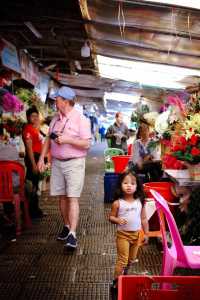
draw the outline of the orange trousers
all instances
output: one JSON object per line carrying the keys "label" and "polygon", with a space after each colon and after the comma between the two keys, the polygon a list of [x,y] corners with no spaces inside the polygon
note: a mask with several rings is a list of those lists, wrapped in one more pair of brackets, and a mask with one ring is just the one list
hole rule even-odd
{"label": "orange trousers", "polygon": [[140,244],[140,231],[117,231],[116,239],[117,253],[117,258],[114,275],[114,278],[117,278],[118,276],[123,274],[124,270],[124,268],[130,265],[136,258],[137,254]]}

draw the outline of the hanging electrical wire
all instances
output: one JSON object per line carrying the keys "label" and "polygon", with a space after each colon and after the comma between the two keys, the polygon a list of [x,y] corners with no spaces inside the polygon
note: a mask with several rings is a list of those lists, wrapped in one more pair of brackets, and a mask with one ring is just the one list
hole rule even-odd
{"label": "hanging electrical wire", "polygon": [[120,32],[121,38],[124,39],[125,37],[125,29],[126,25],[124,12],[123,7],[123,1],[121,0],[119,0],[118,7],[118,21]]}
{"label": "hanging electrical wire", "polygon": [[[174,9],[172,6],[171,19],[171,31],[173,35],[175,32],[176,37],[175,35],[175,39],[176,41],[178,37],[177,33],[176,22],[176,12],[175,14]],[[174,38],[172,35],[172,40],[169,45],[168,52],[168,58],[173,47]]]}
{"label": "hanging electrical wire", "polygon": [[189,35],[190,41],[192,40],[190,28],[190,13],[188,13],[187,22],[187,26]]}

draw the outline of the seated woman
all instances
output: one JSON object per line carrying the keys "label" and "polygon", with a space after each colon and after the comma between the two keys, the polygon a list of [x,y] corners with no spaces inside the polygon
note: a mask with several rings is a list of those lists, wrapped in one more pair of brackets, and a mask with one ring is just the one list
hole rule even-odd
{"label": "seated woman", "polygon": [[150,130],[149,132],[149,127],[148,123],[142,122],[141,121],[140,127],[139,125],[137,136],[132,148],[132,161],[134,170],[138,173],[145,174],[146,176],[146,180],[149,181],[160,181],[160,180],[162,176],[162,169],[161,162],[157,160],[157,156],[155,161],[155,150],[153,150],[150,146],[150,142],[152,142],[151,138],[149,136]]}

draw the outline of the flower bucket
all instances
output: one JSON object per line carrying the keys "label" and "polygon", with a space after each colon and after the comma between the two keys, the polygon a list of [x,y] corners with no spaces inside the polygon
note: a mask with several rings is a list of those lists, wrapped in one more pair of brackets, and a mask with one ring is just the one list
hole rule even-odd
{"label": "flower bucket", "polygon": [[200,181],[200,164],[195,164],[197,165],[190,165],[188,168],[190,175],[191,179],[198,181]]}
{"label": "flower bucket", "polygon": [[126,168],[131,157],[130,155],[116,155],[118,156],[113,156],[112,158],[114,165],[115,173],[121,173],[125,171],[125,167]]}

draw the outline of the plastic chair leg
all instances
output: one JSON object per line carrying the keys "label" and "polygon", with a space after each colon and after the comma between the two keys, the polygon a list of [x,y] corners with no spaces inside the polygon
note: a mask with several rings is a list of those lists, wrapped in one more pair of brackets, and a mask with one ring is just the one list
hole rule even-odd
{"label": "plastic chair leg", "polygon": [[20,235],[21,233],[21,227],[20,212],[20,198],[19,194],[15,194],[14,197],[15,207],[16,223],[16,235]]}
{"label": "plastic chair leg", "polygon": [[161,274],[163,276],[172,276],[174,271],[175,266],[174,265],[173,260],[169,259],[166,259],[166,257],[163,261],[162,265],[162,269]]}
{"label": "plastic chair leg", "polygon": [[[165,260],[165,262],[163,262],[161,274],[163,276],[172,276],[174,271],[175,266],[174,265],[172,259],[171,261]],[[169,290],[172,289],[172,284],[167,282],[166,283],[162,283],[161,285],[161,289]]]}
{"label": "plastic chair leg", "polygon": [[[162,234],[161,231],[149,231],[148,236],[149,238],[154,237],[162,238]],[[143,244],[144,234],[143,230],[141,230],[140,234],[139,243],[141,247]]]}

